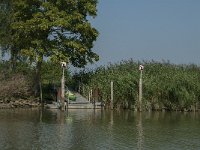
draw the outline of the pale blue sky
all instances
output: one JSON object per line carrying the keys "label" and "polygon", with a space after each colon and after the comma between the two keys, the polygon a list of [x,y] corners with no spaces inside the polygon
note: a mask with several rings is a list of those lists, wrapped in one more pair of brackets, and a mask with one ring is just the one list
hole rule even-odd
{"label": "pale blue sky", "polygon": [[123,59],[126,60],[132,58],[135,60],[151,60],[153,59],[157,61],[168,60],[172,63],[180,64],[182,63],[186,64],[191,63],[200,64],[200,0],[99,0],[98,9],[98,15],[92,22],[93,26],[100,32],[99,38],[95,43],[94,51],[100,55],[100,61],[95,65],[104,65],[110,62],[117,62]]}

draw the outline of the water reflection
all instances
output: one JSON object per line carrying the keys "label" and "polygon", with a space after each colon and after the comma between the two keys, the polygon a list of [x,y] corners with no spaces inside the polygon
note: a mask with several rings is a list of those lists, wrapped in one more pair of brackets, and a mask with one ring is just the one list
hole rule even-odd
{"label": "water reflection", "polygon": [[111,110],[110,115],[110,124],[112,128],[114,122],[113,121],[113,110]]}
{"label": "water reflection", "polygon": [[200,125],[200,118],[198,113],[182,113],[178,112],[168,113],[169,112],[161,113],[163,112],[138,113],[131,111],[120,111],[92,110],[68,110],[67,112],[58,110],[27,109],[17,110],[0,110],[0,149],[37,149],[52,150],[57,149],[62,150],[66,149],[73,150],[91,150],[95,149],[99,150],[110,149],[120,149],[124,150],[135,149],[139,150],[146,149],[199,149],[200,145],[199,143],[200,135],[199,127]]}
{"label": "water reflection", "polygon": [[137,135],[138,133],[137,142],[138,140],[137,144],[137,148],[138,150],[142,150],[143,149],[143,145],[144,141],[143,142],[144,138],[143,133],[142,118],[142,114],[140,111],[137,115]]}

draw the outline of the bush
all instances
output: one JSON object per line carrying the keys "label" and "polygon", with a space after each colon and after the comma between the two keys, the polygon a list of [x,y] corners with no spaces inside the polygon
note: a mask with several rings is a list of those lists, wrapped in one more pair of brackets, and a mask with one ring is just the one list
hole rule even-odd
{"label": "bush", "polygon": [[5,103],[5,101],[9,102],[10,100],[23,99],[28,99],[31,95],[32,94],[31,85],[30,81],[24,75],[20,74],[16,74],[9,78],[5,79],[1,73],[0,76],[0,99],[4,101]]}

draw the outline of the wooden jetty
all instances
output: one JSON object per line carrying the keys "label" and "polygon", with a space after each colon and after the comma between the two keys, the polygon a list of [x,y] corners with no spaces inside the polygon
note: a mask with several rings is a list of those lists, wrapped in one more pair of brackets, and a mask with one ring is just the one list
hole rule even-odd
{"label": "wooden jetty", "polygon": [[[90,102],[84,97],[78,93],[75,93],[76,97],[76,101],[69,101],[69,102],[68,106],[65,106],[69,109],[101,109],[103,106],[101,102],[97,102],[93,103]],[[47,104],[47,108],[52,109],[58,109],[62,106],[61,105],[58,99],[58,102],[54,102],[51,104]]]}

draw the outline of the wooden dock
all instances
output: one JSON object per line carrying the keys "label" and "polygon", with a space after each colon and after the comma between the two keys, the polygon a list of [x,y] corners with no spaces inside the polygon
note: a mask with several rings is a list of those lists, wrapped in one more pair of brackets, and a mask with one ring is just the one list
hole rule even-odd
{"label": "wooden dock", "polygon": [[[101,109],[103,107],[101,103],[102,102],[97,102],[94,104],[95,103],[90,103],[88,100],[78,93],[75,93],[76,97],[76,101],[70,101],[68,105],[68,109]],[[54,102],[51,104],[47,104],[47,108],[52,109],[59,109],[60,107],[60,103],[58,102]]]}

